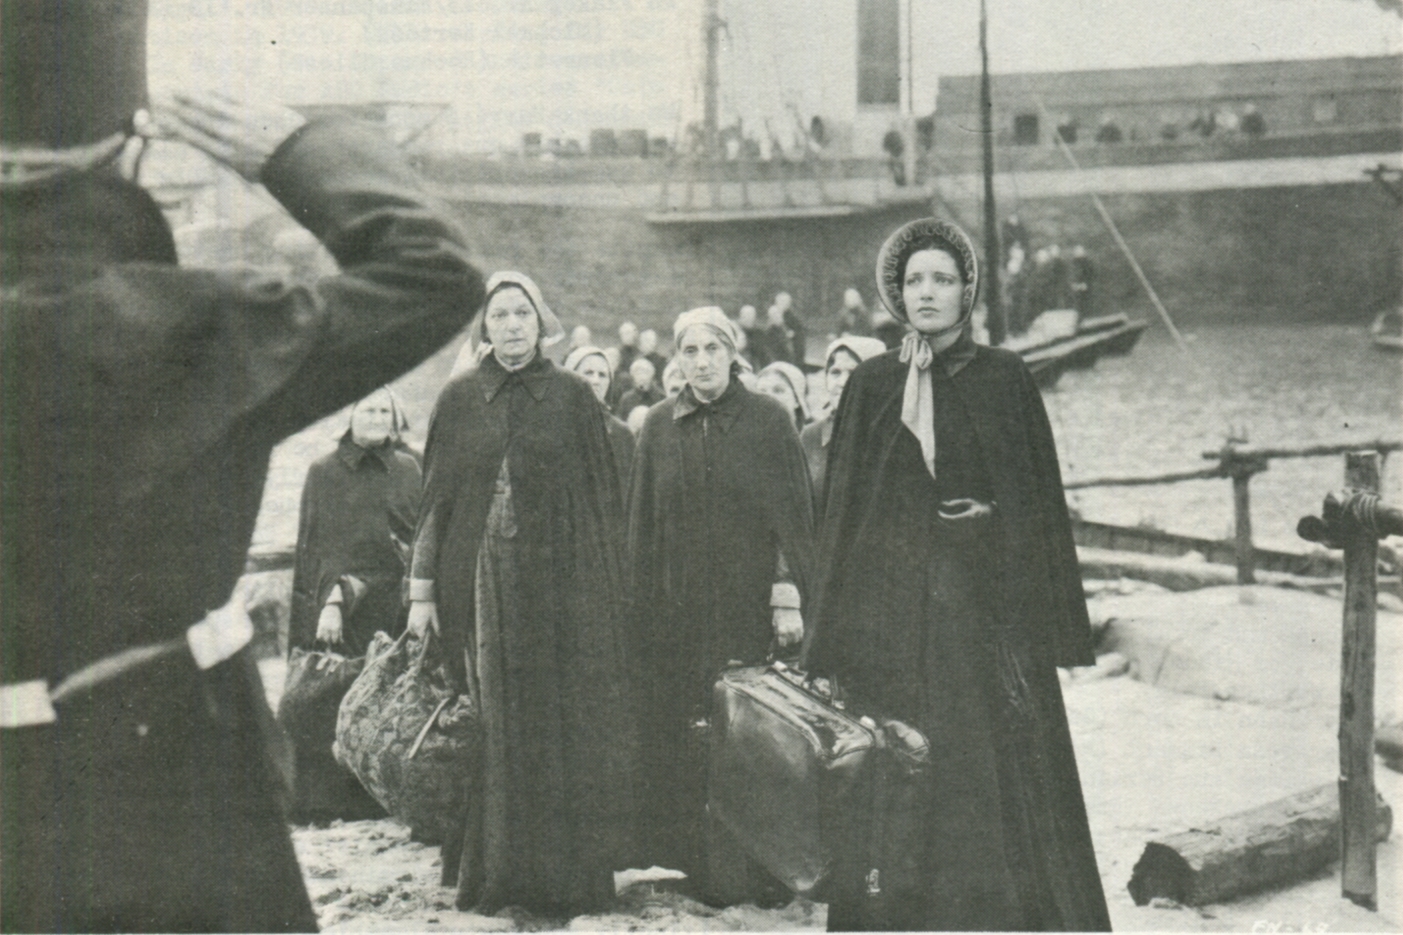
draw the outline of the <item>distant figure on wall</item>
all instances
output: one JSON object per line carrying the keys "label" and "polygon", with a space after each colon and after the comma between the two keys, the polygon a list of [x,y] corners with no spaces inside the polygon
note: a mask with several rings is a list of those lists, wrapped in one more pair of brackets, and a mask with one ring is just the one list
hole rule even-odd
{"label": "distant figure on wall", "polygon": [[1210,112],[1199,111],[1187,128],[1205,138],[1211,137],[1216,129],[1216,122],[1214,114]]}
{"label": "distant figure on wall", "polygon": [[1244,134],[1256,138],[1260,138],[1266,134],[1267,128],[1265,120],[1254,104],[1248,103],[1245,108],[1239,124],[1239,129]]}
{"label": "distant figure on wall", "polygon": [[1092,309],[1093,289],[1095,278],[1095,264],[1082,244],[1077,244],[1073,249],[1070,264],[1070,288],[1072,305],[1082,317],[1089,315]]}
{"label": "distant figure on wall", "polygon": [[1102,118],[1095,137],[1096,143],[1107,144],[1113,144],[1123,142],[1123,132],[1113,116],[1107,115]]}
{"label": "distant figure on wall", "polygon": [[883,138],[882,145],[889,158],[889,166],[895,183],[899,186],[903,186],[907,183],[905,167],[903,160],[905,143],[899,131],[894,129],[887,132]]}

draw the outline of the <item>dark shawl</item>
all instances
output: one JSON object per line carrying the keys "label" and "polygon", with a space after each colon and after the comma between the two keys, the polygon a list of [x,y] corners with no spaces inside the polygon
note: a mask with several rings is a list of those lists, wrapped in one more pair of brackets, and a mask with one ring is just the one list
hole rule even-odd
{"label": "dark shawl", "polygon": [[639,438],[628,513],[629,571],[643,661],[655,667],[644,673],[643,683],[664,686],[669,705],[706,705],[715,675],[731,659],[755,663],[765,660],[773,642],[770,588],[776,580],[776,558],[782,551],[806,609],[814,589],[812,511],[807,470],[791,416],[776,400],[750,392],[735,380],[712,405],[698,405],[690,389],[651,408]]}
{"label": "dark shawl", "polygon": [[628,485],[636,442],[633,434],[624,421],[606,412],[606,427],[610,445],[619,479],[621,524],[623,520],[622,510],[626,509]]}
{"label": "dark shawl", "polygon": [[319,617],[326,599],[343,575],[353,575],[369,589],[356,599],[343,587],[343,644],[332,648],[350,657],[362,655],[377,629],[395,635],[400,607],[400,584],[406,569],[393,541],[412,542],[420,495],[421,475],[417,459],[388,443],[366,450],[352,441],[348,432],[335,451],[314,462],[308,471],[301,498],[289,638],[290,647],[312,647]]}
{"label": "dark shawl", "polygon": [[[859,706],[868,703],[923,730],[932,743],[930,813],[923,821],[922,883],[901,910],[897,928],[1004,928],[1105,929],[1109,925],[1055,667],[1093,662],[1089,626],[1053,441],[1038,391],[1015,353],[969,345],[967,363],[957,368],[952,352],[934,361],[937,476],[932,482],[913,434],[899,421],[907,369],[894,351],[866,361],[851,376],[837,410],[829,460],[823,547],[825,582],[806,660],[814,674],[838,676]],[[993,530],[966,540],[932,525],[940,498],[966,496],[996,504]],[[865,914],[860,865],[836,875],[829,922],[834,927],[885,927]]]}
{"label": "dark shawl", "polygon": [[[619,476],[606,429],[605,412],[585,382],[541,356],[510,374],[489,354],[480,367],[449,382],[438,401],[427,438],[425,491],[414,549],[413,577],[434,580],[444,641],[463,676],[463,650],[476,666],[475,571],[499,471],[506,458],[518,531],[515,543],[522,582],[521,631],[504,634],[501,662],[511,681],[507,697],[481,697],[484,712],[498,705],[512,743],[506,763],[486,763],[484,783],[503,784],[512,794],[505,816],[483,818],[482,836],[506,841],[517,866],[535,866],[533,879],[503,880],[512,867],[482,867],[490,890],[510,886],[526,902],[544,880],[574,873],[586,890],[585,876],[611,870],[627,851],[632,825],[632,737],[623,629]],[[569,904],[570,893],[536,893],[535,902]]]}
{"label": "dark shawl", "polygon": [[[880,661],[869,658],[877,642],[875,630],[890,614],[912,613],[921,606],[921,577],[901,570],[917,563],[925,533],[920,518],[931,515],[922,500],[935,495],[914,437],[900,421],[907,367],[893,350],[866,362],[853,371],[836,412],[829,458],[821,552],[825,576],[817,625],[811,628],[807,658],[816,672],[870,671]],[[1053,438],[1039,392],[1019,357],[1012,352],[980,346],[971,360],[951,381],[973,424],[998,510],[1000,618],[1019,630],[1039,659],[1058,667],[1094,664],[1090,627]]]}
{"label": "dark shawl", "polygon": [[765,661],[773,642],[771,587],[777,579],[777,558],[782,552],[807,613],[814,586],[811,499],[803,454],[790,416],[775,399],[749,392],[736,379],[712,405],[699,405],[690,389],[651,408],[640,434],[630,492],[628,539],[636,650],[635,670],[642,767],[644,866],[657,862],[686,872],[700,883],[707,879],[704,763],[691,725],[708,711],[715,677],[730,660],[756,665]]}
{"label": "dark shawl", "polygon": [[[394,146],[376,131],[350,121],[313,121],[282,143],[261,172],[266,189],[329,248],[341,270],[308,289],[265,271],[180,268],[169,259],[88,252],[71,242],[92,219],[86,210],[66,215],[64,185],[4,194],[0,362],[3,396],[0,656],[2,681],[57,680],[113,652],[173,638],[229,599],[243,568],[262,498],[270,451],[281,439],[362,397],[419,363],[463,327],[482,293],[459,227],[427,194]],[[3,927],[9,929],[271,930],[316,925],[273,791],[257,725],[272,721],[247,653],[198,677],[188,658],[114,683],[93,699],[69,702],[56,728],[3,732]],[[48,218],[58,242],[7,236]]]}

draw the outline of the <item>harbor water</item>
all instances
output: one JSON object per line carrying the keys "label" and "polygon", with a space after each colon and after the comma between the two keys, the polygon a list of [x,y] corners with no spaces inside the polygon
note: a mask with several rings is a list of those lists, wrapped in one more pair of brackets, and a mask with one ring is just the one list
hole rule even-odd
{"label": "harbor water", "polygon": [[[1128,356],[1103,358],[1091,369],[1069,372],[1043,394],[1061,458],[1064,480],[1111,476],[1142,476],[1209,467],[1201,452],[1220,448],[1230,433],[1246,437],[1252,446],[1286,447],[1403,439],[1403,358],[1373,349],[1364,326],[1322,325],[1201,325],[1187,332],[1187,354],[1156,324]],[[1233,524],[1231,483],[1215,479],[1149,486],[1084,489],[1068,492],[1068,504],[1088,520],[1124,525],[1143,525],[1203,538],[1231,538]],[[1319,511],[1323,496],[1343,484],[1343,458],[1327,457],[1276,460],[1250,483],[1254,540],[1259,546],[1305,552],[1312,547],[1294,536],[1298,518]],[[275,451],[254,542],[255,550],[291,549],[295,541],[301,484],[310,461],[332,450],[347,418],[342,412],[290,438]],[[456,351],[450,347],[395,384],[412,423],[411,442],[421,445],[433,404]],[[1403,504],[1403,455],[1385,461],[1384,490],[1388,501]]]}

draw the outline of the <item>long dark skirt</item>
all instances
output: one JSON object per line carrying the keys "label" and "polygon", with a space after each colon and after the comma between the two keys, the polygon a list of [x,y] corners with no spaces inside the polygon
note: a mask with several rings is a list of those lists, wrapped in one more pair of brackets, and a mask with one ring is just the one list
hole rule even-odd
{"label": "long dark skirt", "polygon": [[457,908],[489,914],[512,905],[538,912],[568,916],[607,908],[614,896],[613,867],[579,858],[588,831],[577,822],[569,779],[563,767],[561,725],[568,720],[559,709],[558,685],[541,678],[528,685],[521,684],[522,670],[529,666],[539,673],[541,661],[511,658],[505,634],[522,626],[522,589],[531,584],[520,579],[517,532],[509,488],[501,482],[488,516],[476,570],[476,646],[474,671],[480,694],[483,723],[483,756],[472,779],[458,877]]}
{"label": "long dark skirt", "polygon": [[874,688],[870,701],[884,713],[913,723],[930,739],[932,755],[923,850],[918,856],[920,884],[876,910],[862,883],[859,861],[839,871],[829,909],[828,930],[1107,930],[1109,922],[1093,853],[1056,668],[1049,663],[1035,663],[1015,632],[997,619],[984,542],[946,543],[933,549],[924,619],[906,624],[921,627],[920,683]]}

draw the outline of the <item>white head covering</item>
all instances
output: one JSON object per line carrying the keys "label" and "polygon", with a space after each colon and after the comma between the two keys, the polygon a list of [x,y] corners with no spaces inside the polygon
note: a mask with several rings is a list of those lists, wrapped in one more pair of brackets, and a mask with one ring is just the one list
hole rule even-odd
{"label": "white head covering", "polygon": [[760,370],[757,376],[762,377],[769,373],[775,373],[782,377],[791,389],[801,412],[803,421],[807,423],[810,419],[810,412],[807,400],[807,382],[803,373],[797,366],[785,361],[776,361],[767,365]]}
{"label": "white head covering", "polygon": [[904,225],[891,235],[879,251],[876,268],[879,296],[894,316],[909,325],[910,319],[903,300],[903,280],[906,263],[911,255],[922,250],[935,249],[946,251],[953,257],[964,281],[961,299],[961,317],[955,324],[931,336],[910,330],[903,339],[900,360],[910,364],[903,397],[902,422],[919,441],[924,461],[930,475],[935,478],[935,444],[933,386],[930,371],[936,353],[929,339],[956,338],[969,324],[979,286],[979,267],[972,241],[958,226],[935,218],[922,218]]}
{"label": "white head covering", "polygon": [[344,430],[334,436],[338,440],[351,437],[355,409],[372,396],[382,392],[388,396],[392,413],[392,428],[388,438],[392,442],[398,442],[402,440],[403,434],[409,430],[410,424],[404,409],[397,396],[389,385],[383,385],[365,396],[352,405],[348,413],[346,426]]}
{"label": "white head covering", "polygon": [[564,330],[558,318],[546,303],[537,284],[526,274],[514,271],[497,271],[490,276],[485,286],[483,305],[469,327],[469,339],[462,348],[449,374],[450,379],[470,370],[474,370],[492,349],[485,337],[484,317],[487,305],[492,295],[503,287],[515,287],[524,292],[535,309],[539,320],[539,344],[543,347],[553,345],[564,337]]}
{"label": "white head covering", "polygon": [[576,371],[585,358],[598,355],[604,360],[609,371],[611,384],[614,376],[614,369],[605,350],[593,345],[585,345],[574,348],[566,357],[563,365],[566,370]]}
{"label": "white head covering", "polygon": [[709,328],[729,347],[733,354],[737,352],[739,337],[737,326],[724,312],[721,308],[714,306],[707,306],[692,309],[680,315],[674,323],[674,344],[679,344],[685,331],[691,327],[699,325]]}
{"label": "white head covering", "polygon": [[883,353],[887,350],[885,343],[876,338],[852,335],[843,335],[830,343],[825,352],[824,357],[825,369],[831,361],[835,353],[839,350],[846,350],[861,362]]}

